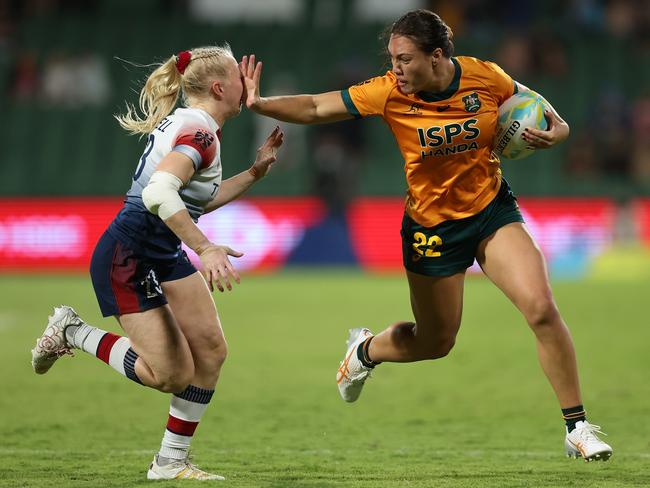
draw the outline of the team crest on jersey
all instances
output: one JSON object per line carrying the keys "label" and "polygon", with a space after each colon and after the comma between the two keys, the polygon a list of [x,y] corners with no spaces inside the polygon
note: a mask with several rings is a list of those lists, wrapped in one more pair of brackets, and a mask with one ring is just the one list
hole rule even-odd
{"label": "team crest on jersey", "polygon": [[422,105],[418,103],[415,103],[411,104],[410,108],[404,112],[407,115],[422,115],[421,108],[422,110]]}
{"label": "team crest on jersey", "polygon": [[474,113],[479,110],[481,106],[481,102],[477,93],[475,92],[461,98],[465,105],[465,111]]}
{"label": "team crest on jersey", "polygon": [[207,149],[214,141],[214,136],[205,131],[201,130],[197,130],[195,134],[192,142],[193,142],[201,146],[203,150]]}

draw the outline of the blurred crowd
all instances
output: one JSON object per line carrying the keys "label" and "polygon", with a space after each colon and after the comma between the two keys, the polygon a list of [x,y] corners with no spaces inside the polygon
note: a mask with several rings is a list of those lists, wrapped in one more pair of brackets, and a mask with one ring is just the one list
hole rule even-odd
{"label": "blurred crowd", "polygon": [[[458,45],[490,46],[489,55],[516,79],[533,87],[550,85],[561,86],[578,77],[573,46],[578,41],[588,45],[590,39],[604,40],[617,48],[612,51],[591,53],[599,67],[602,55],[603,77],[597,70],[588,82],[596,94],[570,123],[574,131],[566,148],[564,168],[568,176],[589,179],[620,177],[650,184],[650,89],[648,82],[650,51],[650,3],[646,0],[550,0],[545,2],[505,0],[501,2],[476,0],[244,0],[139,0],[140,8],[154,9],[159,16],[167,14],[192,22],[213,23],[227,22],[326,25],[360,21],[385,25],[408,9],[423,7],[437,11],[453,29]],[[108,68],[109,59],[84,47],[82,39],[78,50],[44,46],[37,50],[24,47],[20,34],[21,23],[36,17],[75,15],[87,17],[89,23],[109,5],[114,9],[130,4],[122,0],[0,0],[0,88],[7,103],[35,103],[46,107],[65,108],[103,107],[112,102],[114,81]],[[315,190],[330,198],[332,207],[339,208],[356,192],[355,181],[365,150],[363,128],[339,125],[320,129],[313,134],[316,161]],[[641,65],[622,68],[638,71],[642,86],[633,91],[625,84],[609,78],[604,68],[610,66],[617,49],[630,50]],[[342,60],[341,66],[332,66],[329,78],[340,75],[338,86],[354,81],[341,67],[347,62]],[[294,78],[292,88],[301,91],[300,82]],[[295,143],[298,153],[306,144]],[[296,131],[297,137],[305,137],[304,132]],[[458,54],[469,54],[462,49]]]}

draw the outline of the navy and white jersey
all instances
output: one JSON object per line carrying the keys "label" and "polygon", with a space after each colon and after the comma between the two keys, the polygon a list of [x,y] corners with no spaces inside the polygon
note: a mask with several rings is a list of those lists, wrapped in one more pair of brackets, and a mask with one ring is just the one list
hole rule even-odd
{"label": "navy and white jersey", "polygon": [[108,233],[121,242],[126,244],[137,253],[148,258],[165,260],[176,259],[182,254],[181,241],[158,216],[149,212],[142,200],[142,193],[163,157],[173,151],[181,152],[191,158],[195,168],[195,172],[188,183],[180,189],[179,194],[191,216],[196,221],[204,213],[205,207],[215,196],[221,184],[222,172],[220,156],[220,128],[209,114],[200,109],[180,108],[164,119],[160,123],[148,137],[146,146],[133,177],[132,185],[126,196],[125,205],[108,228]]}
{"label": "navy and white jersey", "polygon": [[163,119],[148,137],[147,144],[133,178],[132,186],[128,192],[126,201],[145,208],[142,199],[142,193],[163,157],[173,151],[182,153],[191,158],[196,171],[188,183],[178,192],[191,216],[196,221],[204,212],[204,208],[215,196],[221,183],[222,171],[220,156],[220,129],[212,117],[201,109],[179,108],[174,113]]}

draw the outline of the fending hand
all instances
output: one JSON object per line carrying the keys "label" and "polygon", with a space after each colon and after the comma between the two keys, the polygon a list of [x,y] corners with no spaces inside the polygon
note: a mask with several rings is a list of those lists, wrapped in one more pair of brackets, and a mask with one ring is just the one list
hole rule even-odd
{"label": "fending hand", "polygon": [[227,246],[211,244],[198,254],[202,264],[202,273],[211,291],[214,291],[215,284],[219,291],[224,292],[224,286],[230,291],[232,288],[230,277],[239,285],[240,281],[239,274],[230,262],[228,256],[239,257],[243,256],[243,253],[234,250]]}
{"label": "fending hand", "polygon": [[277,152],[279,148],[283,143],[284,132],[277,125],[275,128],[267,138],[263,144],[257,150],[257,156],[250,170],[251,174],[257,179],[264,177],[270,170],[273,164],[277,159]]}
{"label": "fending hand", "polygon": [[259,87],[262,69],[262,62],[256,62],[256,58],[254,54],[247,56],[243,56],[239,66],[246,95],[245,99],[246,107],[249,109],[254,110],[260,100],[260,94]]}

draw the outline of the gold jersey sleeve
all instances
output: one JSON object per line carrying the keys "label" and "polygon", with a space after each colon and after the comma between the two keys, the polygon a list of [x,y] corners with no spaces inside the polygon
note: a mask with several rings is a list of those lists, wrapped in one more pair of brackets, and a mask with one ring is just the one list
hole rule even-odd
{"label": "gold jersey sleeve", "polygon": [[350,114],[356,117],[380,115],[389,126],[396,139],[403,158],[407,184],[406,212],[417,222],[429,228],[445,221],[469,217],[483,210],[497,194],[501,183],[500,161],[493,151],[499,105],[514,93],[514,80],[495,64],[468,57],[450,58],[455,70],[453,80],[445,91],[436,93],[420,92],[416,94],[404,94],[399,90],[395,76],[392,72],[373,78],[342,91],[342,96]]}
{"label": "gold jersey sleeve", "polygon": [[390,72],[385,75],[368,79],[357,84],[342,92],[343,99],[349,112],[357,118],[367,116],[376,115],[383,116],[386,103],[391,93],[396,87],[394,75]]}

